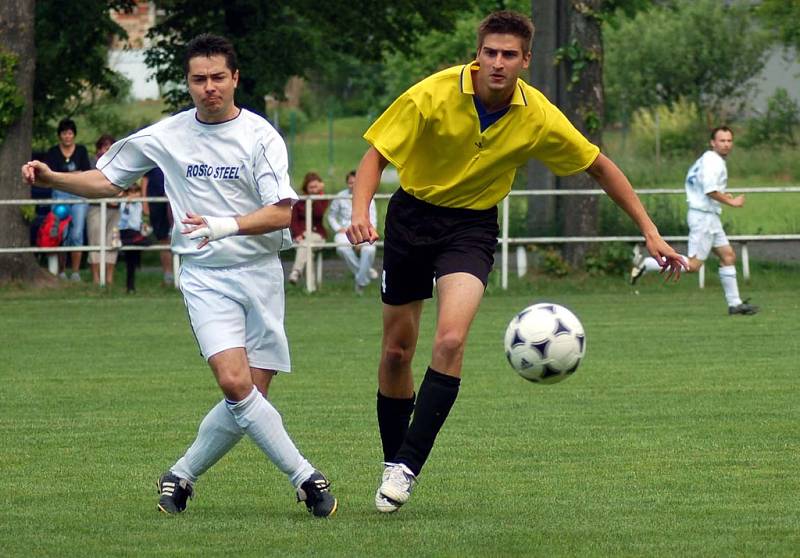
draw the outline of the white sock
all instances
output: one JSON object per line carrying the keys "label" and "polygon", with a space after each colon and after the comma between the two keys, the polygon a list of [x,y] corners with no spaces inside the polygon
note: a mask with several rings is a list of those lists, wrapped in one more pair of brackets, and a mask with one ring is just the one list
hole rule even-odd
{"label": "white sock", "polygon": [[718,272],[728,306],[737,306],[742,303],[739,293],[737,279],[736,267],[732,265],[730,266],[720,266]]}
{"label": "white sock", "polygon": [[244,431],[236,422],[223,399],[205,416],[199,427],[196,439],[186,452],[170,470],[179,477],[187,479],[193,483],[233,447],[244,435]]}
{"label": "white sock", "polygon": [[254,387],[252,391],[245,399],[234,404],[226,403],[236,422],[254,442],[280,470],[286,474],[293,486],[297,487],[314,472],[314,468],[300,453],[288,435],[283,426],[281,416],[273,406]]}
{"label": "white sock", "polygon": [[661,271],[661,267],[658,263],[655,258],[651,257],[646,257],[643,262],[644,269],[646,272]]}

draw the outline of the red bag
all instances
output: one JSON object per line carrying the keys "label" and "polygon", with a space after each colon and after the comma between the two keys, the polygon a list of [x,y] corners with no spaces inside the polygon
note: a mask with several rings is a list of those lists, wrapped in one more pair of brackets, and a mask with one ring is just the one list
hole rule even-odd
{"label": "red bag", "polygon": [[65,233],[71,221],[71,216],[68,216],[64,219],[59,219],[51,210],[47,215],[37,231],[36,245],[40,247],[57,247],[61,245]]}

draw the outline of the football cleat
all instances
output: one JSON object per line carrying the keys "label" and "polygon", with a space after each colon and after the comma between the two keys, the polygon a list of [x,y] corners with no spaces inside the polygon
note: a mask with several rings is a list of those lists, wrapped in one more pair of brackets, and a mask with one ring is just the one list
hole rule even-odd
{"label": "football cleat", "polygon": [[328,517],[332,515],[336,512],[338,505],[338,501],[329,491],[330,483],[324,475],[316,470],[297,490],[297,502],[305,502],[308,511],[317,517]]}
{"label": "football cleat", "polygon": [[749,304],[749,298],[740,304],[735,306],[729,306],[728,311],[728,315],[753,315],[759,312],[759,307],[754,305]]}
{"label": "football cleat", "polygon": [[[382,513],[391,513],[400,508],[400,504],[383,496],[380,491],[380,487],[376,490],[375,499],[375,505],[378,511]],[[384,471],[383,469],[381,484],[387,480],[392,467],[395,463],[384,463]]]}
{"label": "football cleat", "polygon": [[176,514],[182,512],[186,509],[187,499],[192,498],[194,492],[192,483],[185,479],[180,478],[169,471],[159,477],[157,484],[158,490],[160,495],[157,508],[161,512],[169,514]]}
{"label": "football cleat", "polygon": [[[395,511],[407,502],[416,483],[416,477],[413,473],[406,465],[401,463],[393,464],[387,463],[383,475],[381,484],[376,495],[376,506],[378,510],[387,513]],[[379,505],[379,497],[382,498],[381,502],[386,501],[390,505],[383,509]],[[387,509],[390,507],[394,507],[394,509]]]}

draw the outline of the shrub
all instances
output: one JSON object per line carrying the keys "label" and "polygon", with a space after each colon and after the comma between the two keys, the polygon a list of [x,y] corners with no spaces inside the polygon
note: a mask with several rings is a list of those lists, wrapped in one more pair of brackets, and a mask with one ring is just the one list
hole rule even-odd
{"label": "shrub", "polygon": [[[696,150],[698,145],[702,145],[707,135],[707,130],[698,117],[698,111],[695,104],[682,100],[670,107],[660,106],[655,110],[658,114],[658,127],[660,131],[661,155],[682,154]],[[650,156],[655,152],[657,127],[655,112],[644,109],[639,109],[634,113],[631,123],[631,132],[639,154],[645,156]]]}
{"label": "shrub", "polygon": [[778,88],[768,100],[766,113],[749,121],[747,129],[740,142],[745,146],[755,146],[769,144],[787,144],[793,146],[797,145],[794,131],[800,124],[800,107],[797,102],[790,97],[786,89]]}

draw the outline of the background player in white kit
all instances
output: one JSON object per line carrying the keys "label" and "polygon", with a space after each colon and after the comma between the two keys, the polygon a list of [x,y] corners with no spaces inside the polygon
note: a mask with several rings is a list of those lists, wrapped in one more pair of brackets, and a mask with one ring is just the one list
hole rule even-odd
{"label": "background player in white kit", "polygon": [[[727,169],[725,159],[733,148],[733,134],[730,128],[723,126],[714,129],[711,134],[710,147],[689,169],[685,183],[688,207],[687,219],[689,227],[688,254],[688,272],[695,272],[699,270],[712,250],[720,258],[719,275],[728,306],[729,314],[751,315],[758,312],[758,307],[740,299],[735,266],[736,256],[724,232],[720,218],[722,204],[734,207],[743,207],[745,200],[745,195],[733,196],[725,192],[727,185]],[[644,258],[638,251],[638,245],[634,258],[634,265],[631,271],[631,285],[635,283],[646,271],[662,270],[653,258]]]}
{"label": "background player in white kit", "polygon": [[289,349],[283,326],[284,305],[283,272],[277,252],[291,243],[287,229],[296,194],[289,185],[287,155],[284,141],[264,119],[235,105],[234,94],[239,77],[236,55],[229,40],[206,34],[194,38],[186,47],[184,69],[195,108],[165,119],[114,144],[97,163],[97,169],[81,173],[56,173],[39,161],[31,161],[21,168],[25,180],[90,197],[112,197],[158,165],[166,176],[166,191],[176,221],[185,224],[183,231],[173,228],[172,249],[182,257],[180,282],[194,335],[225,397],[202,420],[197,437],[185,454],[159,480],[159,510],[168,513],[183,512],[197,478],[229,451],[246,433],[295,486],[299,498],[315,516],[326,517],[334,514],[338,502],[329,491],[329,482],[299,452],[283,427],[281,416],[265,397],[275,371],[290,371]]}

